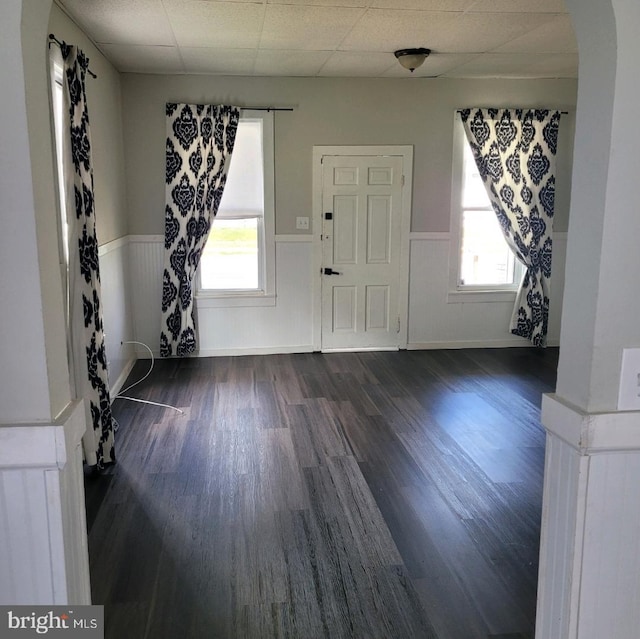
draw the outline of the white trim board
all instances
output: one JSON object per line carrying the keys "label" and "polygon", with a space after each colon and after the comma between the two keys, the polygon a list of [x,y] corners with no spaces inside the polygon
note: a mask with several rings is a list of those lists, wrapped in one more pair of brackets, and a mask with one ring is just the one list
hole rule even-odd
{"label": "white trim board", "polygon": [[104,244],[100,245],[98,249],[99,258],[113,251],[121,248],[129,244],[130,238],[132,236],[123,236],[123,237],[113,240]]}
{"label": "white trim board", "polygon": [[275,236],[275,242],[285,243],[286,242],[298,242],[309,243],[313,242],[313,234],[281,234]]}
{"label": "white trim board", "polygon": [[139,358],[136,350],[136,356],[129,359],[118,377],[111,385],[110,392],[111,400],[112,404],[116,397],[123,387],[136,362]]}
{"label": "white trim board", "polygon": [[[218,357],[227,357],[261,355],[296,354],[301,353],[310,353],[314,352],[312,345],[293,346],[244,348],[216,349],[202,349],[189,356],[193,358]],[[139,359],[150,360],[149,352],[145,349],[140,348],[136,353]],[[152,349],[154,359],[160,359],[159,351]],[[176,356],[169,359],[178,359]]]}
{"label": "white trim board", "polygon": [[542,402],[542,422],[546,430],[568,444],[582,455],[618,451],[640,451],[640,411],[624,411],[601,413],[586,413],[555,394],[544,394]]}
{"label": "white trim board", "polygon": [[418,241],[450,241],[450,232],[411,232],[409,238],[411,242]]}
{"label": "white trim board", "polygon": [[[515,337],[511,338],[491,340],[485,340],[438,341],[419,343],[407,343],[407,350],[429,350],[462,349],[504,348],[533,348],[530,342],[522,338]],[[557,346],[557,344],[548,344],[548,346]]]}

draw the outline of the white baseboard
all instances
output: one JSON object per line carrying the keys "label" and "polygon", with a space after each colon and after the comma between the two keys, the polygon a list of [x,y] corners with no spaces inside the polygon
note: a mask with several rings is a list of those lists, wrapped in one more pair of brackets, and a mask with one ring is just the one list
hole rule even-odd
{"label": "white baseboard", "polygon": [[[411,343],[407,344],[406,350],[434,350],[457,349],[506,348],[529,348],[533,346],[528,342],[523,340],[507,340],[467,341],[439,341],[423,343]],[[298,346],[289,346],[253,348],[209,349],[201,350],[190,356],[198,358],[209,357],[283,354],[310,353],[315,351],[313,345],[302,345]],[[398,348],[380,349],[363,349],[339,349],[323,352],[357,352],[367,350],[379,351],[381,350],[396,351]],[[147,350],[136,350],[137,359],[151,359]],[[559,344],[557,340],[550,340],[547,346],[556,348]],[[160,358],[159,350],[153,350],[153,355],[156,360]]]}
{"label": "white baseboard", "polygon": [[132,370],[136,362],[140,357],[136,356],[129,359],[118,377],[115,382],[111,384],[110,393],[112,402],[123,387],[125,382]]}
{"label": "white baseboard", "polygon": [[400,347],[394,346],[389,346],[387,347],[361,347],[343,348],[323,349],[321,353],[339,353],[362,352],[391,352],[398,351]]}
{"label": "white baseboard", "polygon": [[197,355],[199,357],[233,356],[254,355],[289,354],[302,353],[310,353],[314,350],[312,345],[299,345],[297,346],[286,346],[268,347],[250,348],[210,349],[200,350]]}
{"label": "white baseboard", "polygon": [[[407,344],[407,350],[426,350],[449,349],[470,349],[493,348],[523,348],[532,347],[531,343],[521,338],[515,338],[511,339],[507,338],[506,339],[477,341],[473,340],[447,341],[437,341],[418,343],[411,343]],[[551,347],[555,347],[559,345],[559,340],[549,340],[547,346]]]}
{"label": "white baseboard", "polygon": [[[300,345],[298,346],[287,346],[271,347],[249,348],[211,349],[205,349],[201,350],[189,356],[196,358],[212,357],[231,356],[259,355],[287,354],[304,353],[310,353],[314,351],[313,345]],[[150,359],[149,352],[141,349],[136,351],[137,359]],[[154,358],[159,359],[160,357],[159,351],[154,350],[153,353]]]}

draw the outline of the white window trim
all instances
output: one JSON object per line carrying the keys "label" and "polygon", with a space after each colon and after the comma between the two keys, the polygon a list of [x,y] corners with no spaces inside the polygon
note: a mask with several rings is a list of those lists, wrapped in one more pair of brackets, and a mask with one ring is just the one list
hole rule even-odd
{"label": "white window trim", "polygon": [[464,146],[467,142],[460,113],[457,109],[454,114],[452,168],[451,209],[449,267],[449,285],[447,297],[447,303],[486,302],[507,302],[514,303],[525,269],[519,260],[515,257],[515,275],[513,284],[498,284],[489,286],[481,285],[464,285],[460,283],[460,275],[462,240],[462,193],[464,162]]}
{"label": "white window trim", "polygon": [[197,291],[195,297],[197,308],[211,308],[253,306],[274,306],[276,302],[275,259],[275,181],[274,158],[274,123],[273,112],[265,111],[247,110],[243,109],[240,116],[240,120],[262,120],[263,126],[264,191],[264,214],[262,224],[257,226],[263,235],[263,245],[264,249],[261,253],[262,262],[260,272],[262,279],[259,289],[251,290],[234,290],[202,289],[200,282],[200,272],[197,273]]}

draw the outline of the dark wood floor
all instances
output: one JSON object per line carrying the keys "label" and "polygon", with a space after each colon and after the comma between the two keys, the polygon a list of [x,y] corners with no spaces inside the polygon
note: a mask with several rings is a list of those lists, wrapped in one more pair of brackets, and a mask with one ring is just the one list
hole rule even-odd
{"label": "dark wood floor", "polygon": [[[543,475],[544,435],[539,423],[540,394],[554,389],[558,350],[498,349],[482,350],[280,355],[158,361],[151,376],[135,390],[137,396],[182,407],[184,415],[160,408],[117,400],[113,406],[120,425],[117,437],[118,463],[101,476],[86,476],[93,603],[104,604],[108,639],[185,638],[252,638],[472,639],[533,637]],[[137,362],[131,378],[143,376],[149,362]]]}

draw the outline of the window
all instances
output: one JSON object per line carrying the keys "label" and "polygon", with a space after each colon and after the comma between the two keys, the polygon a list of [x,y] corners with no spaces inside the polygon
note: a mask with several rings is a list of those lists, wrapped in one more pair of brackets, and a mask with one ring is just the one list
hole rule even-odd
{"label": "window", "polygon": [[69,293],[68,289],[69,249],[69,228],[66,211],[66,189],[64,175],[64,136],[69,127],[65,121],[63,109],[63,66],[61,54],[58,47],[51,47],[50,52],[51,101],[54,129],[54,139],[56,154],[56,165],[57,185],[59,205],[59,215],[58,234],[61,276],[63,284],[63,292],[65,299],[65,314],[68,322],[68,315]]}
{"label": "window", "polygon": [[239,123],[223,196],[202,255],[199,270],[199,304],[207,305],[203,300],[215,300],[209,304],[217,307],[216,298],[252,298],[273,299],[275,274],[273,158],[273,114],[268,112],[243,111]]}
{"label": "window", "polygon": [[[450,292],[470,293],[503,292],[508,296],[518,289],[525,269],[506,243],[477,167],[461,121],[460,115],[456,112],[455,125],[452,208],[452,250]],[[483,295],[478,300],[489,301],[489,296]],[[471,301],[468,295],[466,301]]]}

